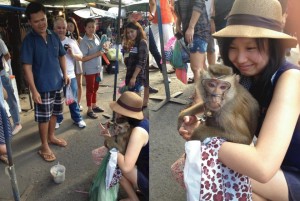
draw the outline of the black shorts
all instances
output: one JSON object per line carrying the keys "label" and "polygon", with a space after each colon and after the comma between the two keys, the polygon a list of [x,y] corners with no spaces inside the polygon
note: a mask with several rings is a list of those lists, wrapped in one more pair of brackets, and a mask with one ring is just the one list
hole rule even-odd
{"label": "black shorts", "polygon": [[281,168],[284,174],[285,178],[287,182],[289,193],[289,201],[300,201],[300,170],[296,168],[284,166],[281,167]]}
{"label": "black shorts", "polygon": [[143,194],[145,196],[146,200],[149,200],[149,181],[148,179],[141,171],[137,170],[137,184],[139,189]]}

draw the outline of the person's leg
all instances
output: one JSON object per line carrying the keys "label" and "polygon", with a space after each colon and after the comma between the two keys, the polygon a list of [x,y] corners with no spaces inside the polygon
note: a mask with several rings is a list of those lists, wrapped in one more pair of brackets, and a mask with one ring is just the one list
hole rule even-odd
{"label": "person's leg", "polygon": [[99,88],[99,82],[96,81],[98,80],[96,80],[99,75],[100,77],[100,73],[99,73],[95,75],[95,82],[93,83],[93,87],[92,102],[92,110],[95,112],[103,112],[103,108],[102,110],[98,105],[97,107],[97,92]]}
{"label": "person's leg", "polygon": [[6,144],[0,144],[0,155],[3,155],[7,153],[6,146]]}
{"label": "person's leg", "polygon": [[208,42],[207,49],[207,60],[208,66],[211,65],[215,64],[216,61],[215,46],[214,38],[211,35],[210,38]]}
{"label": "person's leg", "polygon": [[[194,36],[193,43],[192,47],[188,48],[190,49],[190,63],[191,69],[193,73],[194,77],[194,83],[196,84],[199,82],[200,78],[200,73],[202,69],[205,69],[206,71],[206,67],[204,65],[206,54],[205,55],[207,48],[207,42],[196,36]],[[200,102],[201,100],[200,94],[196,91],[195,92],[194,99],[194,103]]]}
{"label": "person's leg", "polygon": [[149,50],[150,52],[154,58],[158,67],[162,73],[161,57],[161,55],[156,45],[155,41],[151,28],[149,28]]}
{"label": "person's leg", "polygon": [[77,101],[77,89],[78,85],[77,84],[77,80],[76,78],[72,78],[71,81],[70,86],[74,97],[74,101],[73,103],[69,105],[69,109],[72,120],[76,123],[80,122],[82,119],[81,115],[80,114],[79,105]]}
{"label": "person's leg", "polygon": [[77,97],[78,101],[77,101],[80,106],[81,104],[81,100],[83,88],[82,85],[82,74],[76,74],[77,86],[77,90],[78,88],[77,93],[78,91]]}
{"label": "person's leg", "polygon": [[132,185],[129,180],[125,177],[124,176],[120,179],[120,183],[123,189],[124,189],[128,196],[128,198],[122,199],[119,200],[122,201],[139,201],[139,199]]}
{"label": "person's leg", "polygon": [[122,177],[120,181],[121,186],[122,186],[128,195],[129,197],[128,199],[124,199],[123,201],[128,200],[134,201],[138,201],[139,200],[136,194],[135,189],[137,189],[137,171],[136,166],[132,171],[125,173],[122,171],[123,176]]}
{"label": "person's leg", "polygon": [[2,84],[6,91],[8,95],[8,97],[6,101],[8,103],[9,107],[9,111],[12,117],[14,123],[13,130],[13,134],[15,134],[19,132],[22,128],[20,121],[19,109],[16,98],[14,94],[14,90],[10,79],[8,76],[8,74],[4,75],[2,75],[1,78]]}
{"label": "person's leg", "polygon": [[287,201],[289,200],[288,193],[288,188],[286,180],[282,170],[279,170],[272,179],[268,182],[263,184],[256,181],[252,179],[251,182],[252,187],[253,191],[253,199],[254,201],[261,200],[283,201]]}
{"label": "person's leg", "polygon": [[48,142],[59,146],[64,147],[68,144],[67,143],[64,139],[57,138],[55,135],[55,126],[57,119],[56,115],[61,115],[63,112],[63,106],[64,102],[63,95],[63,90],[59,90],[61,91],[56,91],[54,96],[54,100],[51,106],[52,108],[52,113],[48,126],[48,133],[47,138],[48,136]]}
{"label": "person's leg", "polygon": [[97,115],[93,112],[92,107],[93,96],[94,90],[94,83],[96,82],[96,78],[95,74],[90,74],[92,75],[85,75],[86,83],[86,100],[88,109],[87,112],[89,117],[93,118],[97,118]]}

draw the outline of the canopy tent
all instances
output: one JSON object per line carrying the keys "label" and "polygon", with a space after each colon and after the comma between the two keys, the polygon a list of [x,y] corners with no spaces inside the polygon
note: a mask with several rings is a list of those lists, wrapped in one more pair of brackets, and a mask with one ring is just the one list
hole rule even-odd
{"label": "canopy tent", "polygon": [[16,7],[8,5],[0,5],[0,10],[16,11],[25,11],[25,8],[21,7]]}
{"label": "canopy tent", "polygon": [[[92,4],[96,4],[110,8],[110,7],[114,7],[118,6],[119,2],[119,0],[25,0],[28,2],[38,2],[46,6],[66,6],[80,4],[86,4],[90,3]],[[126,5],[130,5],[135,3],[141,1],[141,0],[122,0],[121,3],[121,5],[125,6]],[[145,0],[142,0],[143,1]],[[146,0],[147,1],[149,0]]]}
{"label": "canopy tent", "polygon": [[73,13],[82,18],[98,18],[107,17],[115,19],[117,18],[117,14],[96,8],[90,7],[88,8],[81,9],[73,12]]}

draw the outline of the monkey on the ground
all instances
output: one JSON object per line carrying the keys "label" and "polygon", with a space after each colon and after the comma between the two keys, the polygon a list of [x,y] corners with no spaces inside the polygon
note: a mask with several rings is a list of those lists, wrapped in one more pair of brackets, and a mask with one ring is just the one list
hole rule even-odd
{"label": "monkey on the ground", "polygon": [[107,125],[108,129],[110,130],[111,136],[105,136],[104,139],[105,137],[104,145],[109,149],[114,148],[118,149],[118,151],[124,155],[126,151],[126,150],[129,140],[132,130],[128,122],[120,123],[108,122]]}
{"label": "monkey on the ground", "polygon": [[196,88],[201,95],[204,103],[198,103],[180,112],[178,119],[178,129],[182,124],[184,116],[188,116],[202,114],[202,122],[192,133],[190,140],[198,140],[202,141],[209,137],[220,137],[224,138],[228,141],[237,143],[248,144],[252,142],[256,130],[259,112],[259,106],[257,102],[247,90],[239,82],[240,76],[233,73],[232,68],[220,64],[210,65],[207,71],[203,70],[199,81],[196,85]]}

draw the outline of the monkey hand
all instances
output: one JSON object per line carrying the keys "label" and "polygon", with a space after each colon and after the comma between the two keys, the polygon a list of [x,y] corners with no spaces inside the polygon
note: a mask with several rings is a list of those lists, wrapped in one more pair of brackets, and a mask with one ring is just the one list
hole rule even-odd
{"label": "monkey hand", "polygon": [[200,124],[196,116],[184,116],[183,118],[183,122],[180,127],[179,130],[179,134],[186,140],[190,140],[192,136],[192,134],[195,128],[197,128]]}

